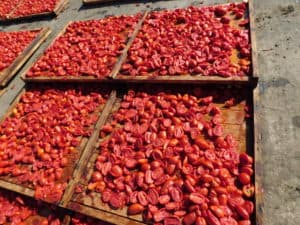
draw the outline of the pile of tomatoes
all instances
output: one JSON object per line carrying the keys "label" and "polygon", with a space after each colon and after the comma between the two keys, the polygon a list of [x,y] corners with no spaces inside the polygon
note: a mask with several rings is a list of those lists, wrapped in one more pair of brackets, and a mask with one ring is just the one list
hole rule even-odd
{"label": "pile of tomatoes", "polygon": [[61,0],[49,0],[45,1],[35,0],[22,0],[21,4],[19,4],[15,11],[14,11],[10,17],[14,18],[15,17],[27,16],[49,12],[53,12],[56,6],[60,1]]}
{"label": "pile of tomatoes", "polygon": [[58,202],[61,197],[69,179],[72,174],[65,169],[73,166],[80,154],[77,148],[80,144],[83,137],[89,137],[99,116],[100,109],[106,101],[107,94],[103,94],[97,89],[89,88],[89,90],[81,88],[55,88],[39,87],[25,92],[12,111],[11,115],[4,120],[0,126],[0,176],[10,177],[14,178],[15,182],[24,185],[28,185],[36,188],[35,197],[39,199],[45,199],[50,202]]}
{"label": "pile of tomatoes", "polygon": [[[190,7],[186,9],[178,9],[170,11],[160,11],[150,13],[144,22],[142,27],[128,53],[127,61],[123,65],[120,74],[124,75],[133,76],[145,75],[150,76],[179,75],[184,75],[188,74],[209,76],[212,75],[217,75],[225,77],[249,75],[250,67],[250,50],[249,29],[247,28],[248,19],[243,19],[247,7],[246,3],[233,3],[226,5],[220,6],[198,7]],[[234,22],[238,23],[238,28],[232,25]],[[233,62],[233,57],[238,57],[237,61]]]}
{"label": "pile of tomatoes", "polygon": [[27,224],[27,220],[31,218],[29,217],[34,217],[38,218],[39,211],[48,211],[48,216],[43,219],[41,218],[38,219],[39,222],[35,222],[36,225],[61,225],[60,219],[56,216],[54,211],[48,206],[26,198],[11,192],[6,191],[1,189],[0,192],[0,224],[23,225]]}
{"label": "pile of tomatoes", "polygon": [[197,89],[191,94],[186,94],[162,92],[156,93],[128,91],[120,104],[120,108],[114,113],[110,122],[103,126],[99,136],[103,138],[100,144],[99,153],[89,185],[88,190],[102,193],[102,201],[109,204],[113,209],[120,209],[127,206],[128,215],[142,214],[145,221],[151,221],[157,224],[176,225],[182,223],[186,225],[197,224],[221,225],[236,224],[242,225],[250,224],[250,217],[255,207],[251,199],[254,193],[254,188],[252,180],[253,170],[253,158],[245,153],[238,154],[236,138],[229,134],[224,134],[222,123],[223,121],[221,109],[214,104],[214,96],[205,96]]}
{"label": "pile of tomatoes", "polygon": [[40,14],[44,13],[53,12],[55,8],[57,5],[61,0],[48,0],[44,1],[36,0],[3,0],[1,1],[0,10],[0,18],[4,19],[11,18],[15,18],[34,15],[36,14]]}
{"label": "pile of tomatoes", "polygon": [[127,16],[111,17],[99,20],[95,20],[75,22],[69,25],[63,35],[56,40],[53,44],[30,70],[27,74],[28,77],[45,76],[92,76],[100,78],[109,76],[114,66],[125,47],[127,41],[140,17],[140,15],[134,16]]}
{"label": "pile of tomatoes", "polygon": [[40,32],[40,30],[33,30],[32,31],[28,31],[6,32],[0,32],[0,71],[4,70],[5,69],[11,65],[11,64],[25,49],[36,37]]}

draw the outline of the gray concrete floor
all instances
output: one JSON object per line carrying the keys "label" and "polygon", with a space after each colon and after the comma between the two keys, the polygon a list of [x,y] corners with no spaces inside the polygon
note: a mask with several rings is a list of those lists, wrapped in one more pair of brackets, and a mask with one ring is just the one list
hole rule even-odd
{"label": "gray concrete floor", "polygon": [[[264,165],[263,170],[264,175],[263,179],[264,199],[263,215],[265,225],[300,225],[300,108],[300,33],[300,0],[254,0],[257,41],[260,79],[259,85],[260,95],[260,102],[256,111],[261,119],[262,148]],[[102,6],[82,7],[81,0],[71,0],[68,8],[55,19],[47,19],[40,21],[27,22],[23,21],[15,24],[5,25],[0,25],[0,29],[8,31],[46,26],[50,27],[53,31],[49,37],[8,86],[8,91],[0,97],[0,116],[2,116],[13,99],[24,85],[19,76],[35,59],[37,55],[45,49],[63,27],[71,20],[83,20],[101,18],[108,15],[133,14],[145,9],[185,7],[191,5],[198,5],[223,3],[227,0],[214,0],[194,1],[190,0],[156,1],[126,1],[122,4],[106,4]]]}

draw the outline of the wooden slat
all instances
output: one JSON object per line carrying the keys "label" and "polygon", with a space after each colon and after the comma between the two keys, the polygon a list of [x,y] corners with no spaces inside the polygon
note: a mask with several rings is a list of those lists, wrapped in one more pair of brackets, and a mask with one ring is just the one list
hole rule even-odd
{"label": "wooden slat", "polygon": [[109,99],[108,99],[99,119],[96,124],[93,133],[89,139],[82,154],[73,172],[73,178],[69,183],[59,204],[60,206],[65,207],[70,200],[72,196],[76,182],[78,182],[80,179],[82,175],[84,168],[91,153],[98,138],[100,128],[103,126],[112,107],[115,101],[116,97],[116,92],[112,91],[110,95]]}
{"label": "wooden slat", "polygon": [[69,2],[69,0],[61,0],[56,6],[54,9],[54,11],[53,11],[56,15],[57,16],[62,12]]}
{"label": "wooden slat", "polygon": [[107,212],[102,210],[98,210],[94,208],[84,206],[74,202],[70,202],[68,205],[68,208],[74,211],[99,219],[103,221],[107,221],[115,224],[130,225],[141,225],[145,223],[143,223],[129,219],[125,217],[114,214],[110,212]]}
{"label": "wooden slat", "polygon": [[34,190],[20,185],[5,181],[0,179],[0,186],[1,188],[16,192],[23,195],[31,197],[34,197]]}
{"label": "wooden slat", "polygon": [[256,81],[247,76],[241,77],[231,77],[225,78],[218,76],[211,76],[191,75],[187,75],[165,76],[134,76],[136,77],[121,75],[117,75],[115,79],[116,82],[135,83],[161,83],[172,84],[176,83],[181,84],[247,84],[252,85],[250,84],[256,83]]}
{"label": "wooden slat", "polygon": [[52,31],[48,28],[42,28],[42,29],[35,39],[27,46],[24,50],[13,62],[9,67],[0,72],[0,86],[2,87],[6,85],[8,81],[12,78],[25,63],[38,48],[46,39]]}
{"label": "wooden slat", "polygon": [[62,225],[70,225],[71,219],[70,215],[65,215],[63,220],[61,224]]}
{"label": "wooden slat", "polygon": [[257,53],[256,34],[256,29],[254,11],[254,0],[249,0],[248,6],[249,10],[250,31],[250,36],[252,51],[252,74],[253,78],[254,78],[258,79],[259,75],[258,67],[257,54],[259,53]]}
{"label": "wooden slat", "polygon": [[120,70],[122,65],[125,61],[127,57],[127,53],[137,35],[141,28],[143,23],[146,18],[148,14],[149,13],[145,12],[141,19],[140,19],[133,32],[132,35],[128,41],[126,46],[122,53],[122,54],[119,58],[117,63],[115,65],[109,77],[113,78],[114,79],[116,77]]}

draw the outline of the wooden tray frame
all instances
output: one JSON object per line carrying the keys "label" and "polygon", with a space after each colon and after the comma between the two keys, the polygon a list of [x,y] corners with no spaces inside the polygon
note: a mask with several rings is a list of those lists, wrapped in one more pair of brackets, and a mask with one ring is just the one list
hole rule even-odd
{"label": "wooden tray frame", "polygon": [[11,16],[18,8],[22,3],[23,1],[21,0],[15,8],[9,13],[5,19],[0,19],[0,22],[7,22],[16,21],[20,21],[28,19],[38,18],[50,16],[57,16],[61,13],[68,3],[69,0],[60,0],[55,7],[52,12],[43,12],[41,13],[28,15],[16,17],[11,17]]}
{"label": "wooden tray frame", "polygon": [[[109,77],[102,78],[98,78],[91,76],[82,76],[78,77],[64,76],[49,77],[45,76],[33,77],[26,77],[27,70],[21,77],[26,82],[49,82],[53,81],[60,82],[96,82],[137,83],[141,82],[146,83],[172,83],[199,84],[226,84],[249,85],[255,87],[258,81],[257,60],[257,49],[255,39],[255,23],[253,15],[253,0],[250,0],[248,4],[248,16],[250,23],[250,38],[252,47],[251,56],[251,63],[252,74],[248,76],[238,77],[240,76],[228,77],[223,77],[216,75],[212,76],[194,75],[186,75],[164,76],[131,76],[119,75],[119,72],[123,63],[124,63],[127,57],[127,53],[138,33],[142,26],[142,24],[146,17],[149,12],[146,12],[135,28],[133,34],[128,41],[126,46],[118,61],[115,65]],[[92,3],[97,3],[103,1],[93,0],[83,0]],[[62,31],[58,37],[63,33]],[[220,5],[226,5],[230,3],[225,4]],[[112,80],[108,79],[111,78]]]}
{"label": "wooden tray frame", "polygon": [[[126,207],[120,210],[113,210],[106,204],[101,202],[101,193],[91,192],[92,197],[89,197],[85,200],[78,200],[80,195],[84,196],[84,194],[79,194],[70,191],[68,201],[61,206],[77,212],[109,222],[117,224],[145,224],[142,220],[142,215],[127,216]],[[253,141],[256,135],[254,127],[256,124],[256,116],[252,119],[248,120],[244,120],[245,113],[244,108],[246,101],[249,105],[257,97],[250,92],[247,92],[247,97],[245,93],[245,99],[239,105],[231,107],[230,109],[223,108],[221,109],[226,119],[223,125],[224,129],[224,133],[232,133],[236,138],[236,140],[240,140],[239,151],[245,149],[251,154],[255,155],[255,169],[258,167],[256,162],[261,160],[256,152],[257,152],[257,147]],[[94,163],[98,154],[99,138],[91,145],[89,152],[90,156],[86,158],[86,161],[82,161],[83,164],[81,173],[81,177],[77,177],[74,184],[73,191],[76,185],[80,186],[84,189],[83,193],[87,190],[87,182],[93,170]],[[261,182],[259,173],[255,173],[255,184],[257,189],[255,199],[256,209],[260,208],[261,202],[260,193],[260,184]],[[256,224],[261,225],[260,221],[261,213],[256,210]],[[115,102],[111,108],[110,114],[116,110],[115,105],[118,101],[115,97]],[[97,133],[102,128],[98,127]],[[106,119],[111,118],[107,114]],[[219,106],[224,105],[216,103]],[[252,90],[250,86],[248,90]]]}
{"label": "wooden tray frame", "polygon": [[8,82],[19,70],[33,54],[46,39],[52,31],[48,28],[42,28],[40,32],[36,37],[23,51],[19,56],[17,56],[10,66],[0,72],[0,87],[4,87]]}
{"label": "wooden tray frame", "polygon": [[[74,181],[73,178],[77,177],[81,174],[82,162],[86,159],[88,151],[87,152],[86,147],[88,149],[97,137],[95,132],[100,125],[101,127],[106,119],[105,114],[106,116],[109,111],[114,98],[114,92],[111,92],[106,102],[102,105],[97,108],[103,111],[97,112],[99,116],[94,126],[92,135],[88,138],[86,137],[82,137],[80,144],[77,148],[78,152],[78,158],[74,168],[73,167],[71,175],[73,179],[70,179],[62,197],[60,201],[56,204],[43,199],[42,201],[53,204],[58,205],[65,201],[65,199],[68,199],[68,194],[73,186]],[[12,191],[30,197],[34,198],[35,192],[34,188],[29,187],[25,185],[13,183],[13,178],[0,177],[0,188]],[[0,120],[1,124],[6,117],[10,116],[13,110],[19,101],[22,95],[26,90],[25,86],[19,93],[12,102],[9,107],[7,111],[4,115]]]}
{"label": "wooden tray frame", "polygon": [[[171,83],[200,84],[231,84],[256,86],[258,81],[257,60],[257,49],[256,44],[255,25],[255,21],[253,13],[254,11],[253,0],[249,0],[248,5],[248,14],[249,22],[250,26],[249,26],[251,45],[252,49],[251,50],[251,66],[252,72],[249,76],[237,77],[239,76],[229,77],[223,77],[216,75],[211,76],[195,75],[178,75],[170,76],[172,75],[158,76],[129,76],[116,74],[113,79],[119,82],[133,83],[137,83],[141,82],[146,83]],[[227,5],[231,3],[229,3],[226,4],[208,5],[202,7],[209,6]]]}
{"label": "wooden tray frame", "polygon": [[[91,76],[47,76],[31,77],[27,77],[26,75],[30,69],[29,67],[25,72],[21,74],[21,78],[26,82],[102,82],[111,82],[111,77],[116,76],[116,75],[119,71],[127,55],[127,51],[128,51],[133,41],[142,25],[142,23],[148,14],[145,11],[134,28],[131,36],[127,38],[126,42],[127,42],[125,47],[122,52],[108,77],[98,78]],[[61,37],[65,32],[67,28],[70,24],[74,22],[75,21],[70,21],[58,34],[54,40],[50,43],[46,50],[54,44],[57,39]],[[37,60],[31,65],[33,65],[43,56],[44,52],[42,52],[37,58]]]}

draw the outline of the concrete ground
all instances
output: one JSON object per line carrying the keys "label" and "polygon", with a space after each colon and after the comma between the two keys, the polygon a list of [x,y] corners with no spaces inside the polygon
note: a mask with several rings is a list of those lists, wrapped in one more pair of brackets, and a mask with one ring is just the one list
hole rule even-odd
{"label": "concrete ground", "polygon": [[[256,111],[261,119],[260,125],[262,138],[263,166],[263,176],[264,202],[263,213],[265,225],[300,225],[300,219],[300,93],[300,0],[254,0],[255,14],[258,54],[258,67],[260,75],[259,89],[260,93],[260,101]],[[151,9],[185,7],[191,5],[199,5],[221,3],[227,2],[223,0],[203,0],[143,1],[125,1],[121,4],[106,4],[102,6],[82,7],[81,0],[71,0],[68,8],[55,19],[47,19],[40,21],[27,22],[23,21],[15,24],[5,25],[0,25],[0,30],[12,30],[36,28],[43,26],[49,26],[53,31],[47,40],[27,63],[20,72],[24,71],[35,59],[37,55],[45,49],[63,27],[71,20],[84,20],[103,17],[107,15],[133,14],[144,9]],[[10,103],[24,85],[18,75],[10,83],[6,92],[0,98],[0,116],[2,116]]]}

